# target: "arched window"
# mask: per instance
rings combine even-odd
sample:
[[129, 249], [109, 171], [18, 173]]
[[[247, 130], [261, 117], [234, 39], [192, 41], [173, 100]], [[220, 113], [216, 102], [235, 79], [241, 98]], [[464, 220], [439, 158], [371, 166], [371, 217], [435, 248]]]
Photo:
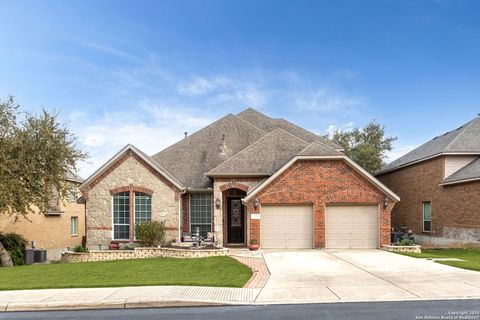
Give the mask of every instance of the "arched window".
[[[113, 240], [134, 240], [134, 235], [135, 225], [143, 221], [150, 221], [152, 217], [152, 202], [151, 195], [140, 192], [121, 192], [113, 195]], [[134, 207], [130, 207], [132, 203]], [[133, 221], [134, 225], [131, 225]]]

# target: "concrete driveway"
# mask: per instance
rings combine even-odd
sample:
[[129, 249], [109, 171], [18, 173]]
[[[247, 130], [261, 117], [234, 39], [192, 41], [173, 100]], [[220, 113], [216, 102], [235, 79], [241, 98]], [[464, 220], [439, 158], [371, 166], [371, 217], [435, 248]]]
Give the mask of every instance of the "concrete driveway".
[[428, 260], [418, 259], [377, 250], [344, 250], [340, 251], [328, 250], [305, 250], [303, 251], [265, 251], [263, 254], [271, 275], [266, 285], [257, 298], [256, 303], [282, 303], [358, 301], [386, 301], [467, 298], [480, 297], [480, 272], [466, 270], [442, 265]]

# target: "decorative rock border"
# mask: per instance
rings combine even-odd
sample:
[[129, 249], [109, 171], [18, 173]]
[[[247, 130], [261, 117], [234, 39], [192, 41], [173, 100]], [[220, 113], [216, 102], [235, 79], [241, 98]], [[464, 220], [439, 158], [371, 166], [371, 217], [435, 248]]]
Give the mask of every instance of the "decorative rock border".
[[421, 253], [421, 247], [420, 245], [406, 246], [385, 245], [384, 245], [382, 248], [383, 250], [391, 252], [396, 252], [415, 253]]
[[162, 257], [169, 258], [203, 258], [215, 256], [225, 256], [229, 255], [229, 250], [224, 248], [220, 249], [192, 249], [190, 250], [186, 249], [142, 247], [140, 248], [134, 248], [134, 250], [93, 250], [87, 253], [63, 252], [61, 260], [63, 262], [82, 262], [107, 261], [133, 259], [137, 259], [158, 258]]

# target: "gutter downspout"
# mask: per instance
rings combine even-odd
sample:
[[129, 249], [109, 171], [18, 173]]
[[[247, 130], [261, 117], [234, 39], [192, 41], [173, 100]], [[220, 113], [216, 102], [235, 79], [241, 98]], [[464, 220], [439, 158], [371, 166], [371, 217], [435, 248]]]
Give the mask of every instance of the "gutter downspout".
[[183, 200], [183, 196], [187, 191], [187, 189], [183, 189], [183, 190], [179, 195], [179, 207], [178, 205], [179, 210], [178, 229], [178, 237], [177, 241], [178, 243], [181, 242], [182, 227], [183, 219], [183, 205], [182, 207]]

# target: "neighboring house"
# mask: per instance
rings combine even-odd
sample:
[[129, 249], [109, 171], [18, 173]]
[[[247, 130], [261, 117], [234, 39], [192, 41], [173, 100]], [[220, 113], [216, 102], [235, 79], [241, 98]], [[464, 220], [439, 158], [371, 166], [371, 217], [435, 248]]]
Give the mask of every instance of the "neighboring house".
[[392, 223], [395, 228], [406, 227], [413, 231], [416, 240], [424, 245], [447, 246], [480, 245], [480, 117], [476, 118], [454, 130], [434, 138], [421, 146], [389, 164], [377, 173], [377, 178], [399, 195], [402, 200], [394, 209], [392, 215]]
[[49, 209], [45, 212], [36, 211], [25, 216], [17, 215], [0, 215], [0, 231], [5, 233], [12, 232], [20, 234], [29, 242], [27, 246], [30, 247], [32, 241], [36, 242], [36, 248], [40, 248], [47, 249], [47, 256], [48, 260], [59, 260], [61, 257], [61, 252], [82, 244], [82, 240], [85, 235], [85, 205], [76, 202], [81, 195], [78, 188], [83, 180], [80, 176], [70, 175], [65, 179], [69, 186], [68, 198], [64, 199], [52, 199]]
[[264, 248], [375, 248], [390, 243], [390, 211], [400, 198], [343, 154], [343, 150], [337, 145], [283, 119], [274, 119], [252, 109], [248, 109], [236, 115], [230, 114], [152, 156], [147, 155], [130, 144], [125, 147], [83, 183], [80, 188], [86, 201], [87, 221], [87, 246], [107, 248], [112, 241], [125, 242], [135, 241], [135, 224], [144, 220], [156, 219], [166, 221], [168, 241], [181, 241], [184, 233], [195, 231], [198, 226], [201, 233], [214, 232], [216, 244], [224, 246], [246, 246], [254, 239]]

